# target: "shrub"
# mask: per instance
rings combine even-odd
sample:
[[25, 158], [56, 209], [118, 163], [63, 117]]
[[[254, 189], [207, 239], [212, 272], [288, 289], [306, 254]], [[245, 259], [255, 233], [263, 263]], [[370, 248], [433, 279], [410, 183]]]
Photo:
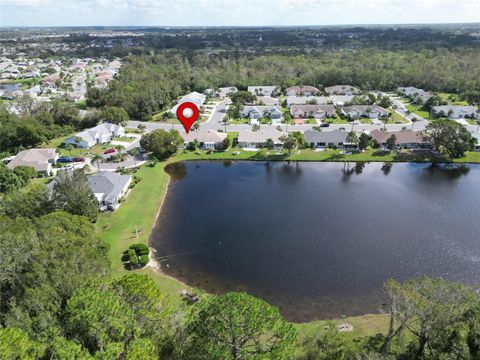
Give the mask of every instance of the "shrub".
[[148, 262], [149, 261], [148, 256], [149, 255], [143, 255], [141, 256], [140, 256], [139, 260], [141, 267], [145, 266]]

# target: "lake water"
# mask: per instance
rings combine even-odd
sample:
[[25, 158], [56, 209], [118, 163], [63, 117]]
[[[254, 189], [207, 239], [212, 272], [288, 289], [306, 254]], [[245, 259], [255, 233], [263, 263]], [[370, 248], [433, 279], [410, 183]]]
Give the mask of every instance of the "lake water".
[[19, 89], [20, 88], [20, 84], [18, 83], [0, 83], [0, 90], [9, 91], [15, 91]]
[[286, 319], [299, 322], [382, 311], [384, 300], [381, 289], [385, 280], [391, 277], [401, 280], [424, 275], [460, 281], [473, 285], [480, 285], [480, 165], [448, 166], [421, 164], [395, 164], [390, 168], [378, 163], [363, 164], [321, 163], [209, 162], [186, 162], [176, 164], [168, 170], [172, 178], [164, 204], [150, 240], [164, 271], [190, 285], [215, 293], [237, 290], [244, 290], [278, 306]]

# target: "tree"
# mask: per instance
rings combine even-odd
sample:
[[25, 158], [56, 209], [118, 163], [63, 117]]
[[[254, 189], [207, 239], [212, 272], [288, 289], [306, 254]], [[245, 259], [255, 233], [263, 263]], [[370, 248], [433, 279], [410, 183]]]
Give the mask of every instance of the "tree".
[[346, 143], [349, 144], [357, 145], [359, 140], [357, 134], [354, 132], [352, 131], [348, 133], [346, 139]]
[[91, 159], [91, 164], [96, 164], [98, 168], [98, 171], [100, 171], [100, 163], [104, 162], [105, 159], [104, 158], [102, 155], [97, 153], [98, 154], [94, 154]]
[[52, 211], [52, 205], [50, 199], [50, 194], [46, 188], [46, 187], [38, 184], [38, 185], [30, 187], [27, 191], [16, 191], [5, 194], [0, 200], [0, 214], [13, 218], [21, 217], [34, 218], [44, 215]]
[[85, 174], [82, 169], [76, 169], [71, 174], [65, 171], [57, 175], [53, 189], [52, 198], [53, 206], [57, 209], [61, 209], [75, 215], [79, 215], [87, 217], [90, 221], [95, 222], [99, 212], [99, 205], [95, 196], [89, 186]]
[[2, 162], [0, 162], [0, 192], [5, 192], [14, 190], [19, 188], [23, 186], [24, 185], [21, 179], [11, 170]]
[[269, 137], [266, 141], [266, 148], [270, 150], [274, 149], [274, 145], [275, 147], [274, 141], [270, 138]]
[[370, 143], [371, 137], [365, 133], [362, 132], [359, 137], [358, 140], [358, 146], [360, 150], [364, 150], [368, 147]]
[[457, 122], [446, 120], [439, 120], [430, 123], [427, 127], [434, 149], [446, 155], [453, 157], [460, 157], [474, 145], [474, 139], [467, 129]]
[[247, 91], [239, 91], [230, 96], [232, 103], [238, 108], [243, 105], [246, 104], [252, 104], [254, 103], [256, 99], [256, 95], [253, 94]]
[[386, 141], [386, 146], [390, 151], [394, 150], [396, 146], [396, 142], [397, 138], [396, 138], [395, 134], [392, 134]]
[[283, 147], [285, 151], [286, 149], [290, 155], [293, 148], [294, 149], [296, 145], [296, 141], [295, 137], [291, 134], [287, 134], [279, 137], [279, 141], [283, 143]]
[[0, 329], [0, 356], [4, 359], [37, 359], [43, 357], [46, 348], [40, 343], [30, 340], [27, 333], [19, 329], [11, 328]]
[[249, 359], [259, 358], [286, 359], [291, 358], [289, 351], [294, 342], [296, 335], [294, 328], [281, 317], [277, 308], [273, 307], [261, 300], [244, 293], [229, 293], [219, 296], [212, 296], [201, 302], [198, 310], [193, 315], [187, 326], [186, 332], [187, 336], [186, 346], [182, 357], [193, 359]]
[[109, 123], [125, 125], [128, 121], [129, 120], [129, 116], [127, 112], [121, 107], [111, 106], [105, 106], [101, 111], [101, 117], [103, 121]]
[[478, 298], [475, 293], [468, 289], [464, 285], [456, 283], [449, 283], [441, 279], [421, 278], [413, 279], [401, 284], [394, 280], [390, 280], [384, 285], [390, 301], [390, 310], [391, 316], [389, 333], [385, 339], [385, 343], [382, 349], [386, 352], [392, 339], [400, 336], [403, 329], [408, 329], [416, 338], [417, 342], [412, 354], [409, 358], [422, 359], [427, 348], [430, 358], [444, 358], [447, 354], [451, 358], [466, 358], [465, 348], [460, 344], [466, 340], [462, 337], [462, 333], [466, 332], [464, 318], [473, 305], [478, 303]]
[[150, 133], [143, 135], [140, 141], [141, 146], [147, 151], [152, 153], [158, 160], [163, 160], [174, 154], [177, 150], [179, 146], [183, 144], [183, 140], [177, 130], [166, 131], [159, 129]]
[[140, 153], [140, 151], [138, 147], [134, 147], [136, 148], [132, 148], [129, 152], [132, 157], [134, 161], [134, 165], [136, 168], [137, 164], [137, 158]]
[[307, 147], [307, 144], [304, 135], [301, 131], [296, 131], [291, 133], [295, 139], [296, 143], [299, 148], [303, 149]]

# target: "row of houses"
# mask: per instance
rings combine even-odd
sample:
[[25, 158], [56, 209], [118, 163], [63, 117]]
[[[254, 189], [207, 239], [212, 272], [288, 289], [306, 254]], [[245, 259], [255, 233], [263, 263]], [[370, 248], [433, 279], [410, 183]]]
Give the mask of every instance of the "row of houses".
[[[292, 86], [285, 89], [286, 96], [295, 96], [304, 97], [317, 96], [323, 93], [321, 90], [313, 86], [307, 85], [300, 85], [296, 86]], [[265, 96], [274, 97], [279, 95], [282, 89], [278, 86], [274, 86], [268, 85], [260, 86], [248, 86], [247, 91], [255, 95], [260, 96]], [[349, 85], [335, 85], [333, 86], [325, 87], [324, 90], [328, 95], [347, 95], [351, 96], [353, 95], [360, 94], [361, 90], [353, 86]]]
[[480, 119], [480, 109], [474, 106], [450, 105], [444, 105], [442, 106], [433, 106], [431, 109], [431, 117], [447, 117], [450, 119], [463, 119], [467, 118], [474, 119]]

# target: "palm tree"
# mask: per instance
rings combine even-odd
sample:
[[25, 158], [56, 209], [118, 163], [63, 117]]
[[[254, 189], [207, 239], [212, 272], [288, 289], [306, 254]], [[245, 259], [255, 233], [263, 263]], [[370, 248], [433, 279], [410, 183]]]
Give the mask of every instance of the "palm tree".
[[417, 122], [418, 121], [416, 117], [414, 117], [411, 119], [412, 125], [411, 130], [413, 131], [414, 126], [415, 122]]
[[408, 116], [409, 114], [410, 116], [411, 112], [410, 110], [406, 110], [404, 114], [404, 118], [405, 120]]
[[98, 168], [98, 171], [100, 171], [100, 163], [104, 162], [104, 159], [102, 155], [100, 154], [95, 154], [92, 156], [91, 163], [94, 164], [96, 163]]

